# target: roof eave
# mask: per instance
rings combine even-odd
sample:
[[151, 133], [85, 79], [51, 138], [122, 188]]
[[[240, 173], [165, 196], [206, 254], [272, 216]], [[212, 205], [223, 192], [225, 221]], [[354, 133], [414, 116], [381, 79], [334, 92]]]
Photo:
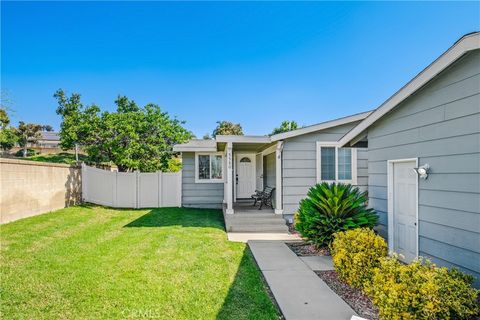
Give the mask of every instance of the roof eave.
[[272, 142], [286, 139], [306, 134], [327, 129], [330, 128], [346, 124], [353, 122], [360, 121], [366, 118], [372, 111], [369, 111], [361, 113], [341, 118], [313, 125], [290, 131], [278, 134], [273, 135], [270, 137]]
[[371, 125], [413, 94], [418, 90], [464, 55], [469, 52], [480, 48], [480, 32], [475, 32], [463, 36], [451, 47], [400, 89], [360, 123], [341, 138], [339, 142], [340, 146], [349, 145], [351, 141], [355, 139], [369, 128]]

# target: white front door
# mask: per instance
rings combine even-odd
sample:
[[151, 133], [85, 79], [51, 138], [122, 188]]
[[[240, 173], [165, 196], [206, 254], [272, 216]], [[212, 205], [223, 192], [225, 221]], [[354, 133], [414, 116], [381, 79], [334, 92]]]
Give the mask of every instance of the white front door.
[[255, 154], [237, 154], [236, 157], [237, 162], [236, 165], [236, 184], [236, 198], [250, 198], [255, 191], [256, 176], [255, 159]]
[[393, 243], [393, 251], [403, 256], [402, 259], [406, 262], [410, 262], [417, 257], [418, 245], [417, 205], [418, 184], [418, 178], [414, 169], [417, 165], [417, 160], [407, 160], [403, 161], [392, 161], [390, 165], [389, 180], [390, 178], [389, 189], [389, 210], [391, 211], [389, 215], [389, 232], [393, 233], [390, 238]]

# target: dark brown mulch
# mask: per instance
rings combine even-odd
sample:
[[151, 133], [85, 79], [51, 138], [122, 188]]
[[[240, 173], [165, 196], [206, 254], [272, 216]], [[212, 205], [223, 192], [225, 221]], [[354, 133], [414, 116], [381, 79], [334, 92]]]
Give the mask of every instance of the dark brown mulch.
[[295, 234], [299, 235], [298, 231], [295, 228], [294, 224], [292, 223], [287, 223], [287, 228], [288, 226], [289, 233], [294, 234]]
[[378, 310], [373, 306], [372, 302], [369, 297], [364, 294], [361, 290], [354, 288], [344, 282], [338, 278], [338, 274], [333, 270], [328, 271], [315, 271], [316, 274], [338, 295], [360, 316], [367, 319], [374, 320], [379, 320]]
[[286, 243], [287, 246], [298, 256], [325, 256], [330, 255], [329, 248], [325, 247], [318, 249], [313, 245], [302, 241], [303, 242], [294, 242]]

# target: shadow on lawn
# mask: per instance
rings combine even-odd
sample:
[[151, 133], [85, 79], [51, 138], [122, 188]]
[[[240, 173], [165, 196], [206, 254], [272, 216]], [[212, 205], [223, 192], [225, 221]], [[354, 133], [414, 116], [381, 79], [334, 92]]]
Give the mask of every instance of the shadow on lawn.
[[248, 247], [245, 247], [241, 261], [238, 267], [237, 272], [222, 306], [216, 318], [217, 319], [279, 319], [280, 311], [274, 299], [271, 295], [268, 287]]
[[151, 210], [146, 214], [127, 224], [123, 227], [161, 227], [170, 226], [193, 227], [203, 227], [216, 228], [225, 230], [223, 216], [221, 210], [205, 209], [179, 208], [157, 208]]

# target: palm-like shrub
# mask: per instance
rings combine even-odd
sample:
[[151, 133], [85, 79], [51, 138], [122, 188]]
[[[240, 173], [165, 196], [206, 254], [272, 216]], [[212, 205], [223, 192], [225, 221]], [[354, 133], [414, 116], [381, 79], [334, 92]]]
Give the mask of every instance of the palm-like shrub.
[[366, 206], [367, 197], [366, 192], [361, 192], [357, 187], [347, 184], [327, 183], [325, 182], [311, 187], [306, 198], [300, 201], [299, 209], [295, 218], [296, 225], [295, 226], [302, 236], [306, 238], [318, 247], [329, 245], [333, 239], [333, 233], [340, 231], [344, 231], [361, 227], [373, 228], [378, 223], [378, 217], [374, 210]]

